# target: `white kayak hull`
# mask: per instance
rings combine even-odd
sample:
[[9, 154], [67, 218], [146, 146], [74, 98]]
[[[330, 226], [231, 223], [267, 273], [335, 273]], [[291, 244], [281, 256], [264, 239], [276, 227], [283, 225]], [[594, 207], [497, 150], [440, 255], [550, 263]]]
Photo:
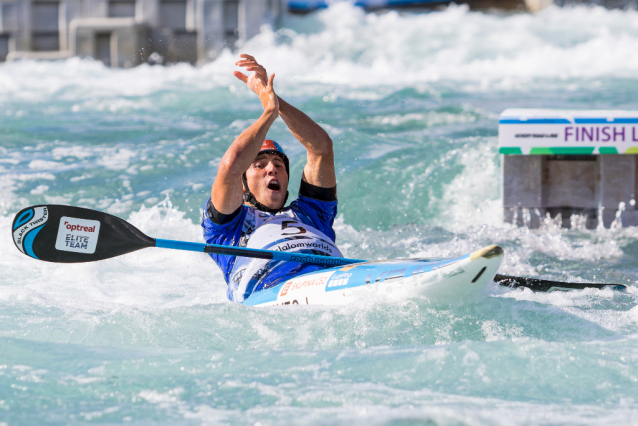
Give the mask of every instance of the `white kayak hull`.
[[380, 294], [384, 297], [404, 297], [411, 294], [419, 294], [436, 303], [451, 303], [467, 301], [482, 296], [495, 275], [503, 257], [502, 247], [492, 245], [457, 258], [447, 259], [402, 259], [361, 263], [331, 268], [301, 275], [268, 289], [256, 292], [242, 303], [251, 306], [269, 306], [299, 304], [304, 305], [343, 305], [359, 301], [368, 294]]

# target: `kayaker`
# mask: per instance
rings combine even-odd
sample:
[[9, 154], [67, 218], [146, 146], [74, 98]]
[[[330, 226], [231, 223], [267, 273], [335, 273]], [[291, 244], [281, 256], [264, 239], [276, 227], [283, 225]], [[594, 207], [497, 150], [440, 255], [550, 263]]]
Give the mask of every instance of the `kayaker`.
[[[337, 211], [336, 181], [332, 141], [327, 132], [305, 114], [276, 95], [273, 85], [274, 77], [250, 55], [242, 54], [236, 65], [253, 73], [249, 76], [235, 70], [234, 75], [256, 93], [263, 105], [263, 114], [234, 140], [221, 160], [212, 188], [211, 197], [205, 204], [202, 223], [206, 243], [342, 257], [336, 245], [333, 224]], [[254, 292], [271, 287], [300, 274], [324, 268], [316, 265], [209, 254], [222, 270], [228, 286], [228, 298], [239, 303]], [[307, 161], [304, 167], [299, 190], [299, 197], [286, 207], [290, 169], [288, 157], [277, 142], [266, 138], [267, 132], [279, 115], [292, 134], [306, 149]]]

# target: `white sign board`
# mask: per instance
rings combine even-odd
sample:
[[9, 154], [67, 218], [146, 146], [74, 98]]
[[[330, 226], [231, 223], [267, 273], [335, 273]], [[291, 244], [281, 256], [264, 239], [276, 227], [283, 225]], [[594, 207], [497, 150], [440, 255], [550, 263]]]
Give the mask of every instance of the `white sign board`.
[[94, 254], [98, 240], [100, 226], [100, 222], [95, 220], [89, 220], [67, 217], [61, 217], [55, 247], [57, 250], [90, 254]]
[[581, 111], [537, 109], [507, 109], [501, 113], [499, 121], [499, 153], [504, 154], [549, 155], [631, 154], [638, 154], [638, 111], [615, 111], [595, 110]]

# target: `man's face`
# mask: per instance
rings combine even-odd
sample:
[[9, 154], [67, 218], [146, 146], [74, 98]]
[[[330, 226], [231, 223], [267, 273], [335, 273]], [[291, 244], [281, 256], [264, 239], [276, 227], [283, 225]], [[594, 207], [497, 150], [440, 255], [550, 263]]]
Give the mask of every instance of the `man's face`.
[[279, 209], [283, 207], [287, 191], [288, 183], [288, 176], [286, 172], [284, 161], [276, 154], [259, 154], [246, 172], [246, 179], [250, 190], [256, 199], [262, 204], [272, 209]]

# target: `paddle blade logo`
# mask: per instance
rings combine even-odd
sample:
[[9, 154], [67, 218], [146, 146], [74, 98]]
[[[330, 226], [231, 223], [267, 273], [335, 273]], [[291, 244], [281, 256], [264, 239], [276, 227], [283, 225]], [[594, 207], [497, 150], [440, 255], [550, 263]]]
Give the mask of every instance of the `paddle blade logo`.
[[55, 247], [57, 250], [64, 251], [91, 254], [95, 253], [98, 240], [100, 225], [100, 221], [66, 217], [62, 216], [60, 222]]
[[13, 227], [13, 236], [14, 242], [19, 250], [25, 254], [38, 260], [38, 258], [33, 251], [33, 242], [36, 236], [45, 225], [49, 217], [48, 207], [41, 207], [29, 208], [18, 214], [14, 220]]

